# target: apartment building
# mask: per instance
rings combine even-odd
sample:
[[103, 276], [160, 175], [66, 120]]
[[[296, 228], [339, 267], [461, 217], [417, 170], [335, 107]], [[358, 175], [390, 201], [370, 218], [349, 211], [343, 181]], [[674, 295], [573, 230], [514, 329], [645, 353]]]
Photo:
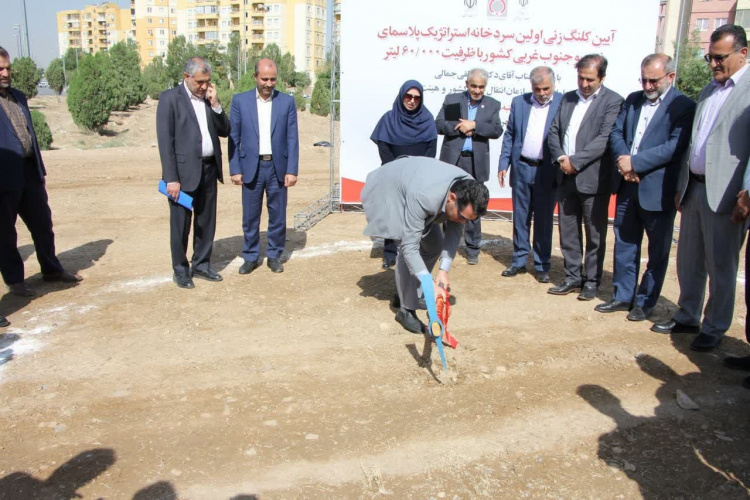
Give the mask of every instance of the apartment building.
[[243, 48], [248, 51], [256, 50], [261, 51], [264, 45], [264, 18], [266, 10], [263, 2], [258, 2], [247, 0], [178, 0], [177, 17], [177, 27], [178, 33], [185, 35], [188, 41], [196, 45], [215, 43], [225, 46], [229, 43], [232, 33], [238, 34]]
[[131, 0], [131, 14], [133, 21], [135, 33], [135, 39], [138, 45], [142, 65], [147, 65], [157, 56], [166, 57], [169, 43], [177, 34], [177, 14], [178, 0]]
[[[667, 54], [674, 55], [676, 41], [678, 37], [681, 11], [683, 7], [688, 10], [682, 16], [683, 20], [687, 21], [682, 30], [685, 38], [690, 37], [693, 32], [697, 32], [704, 50], [708, 49], [710, 34], [718, 27], [728, 23], [735, 23], [736, 13], [747, 11], [750, 7], [738, 8], [738, 0], [660, 0], [659, 26], [656, 44], [656, 50]], [[746, 5], [750, 2], [740, 0], [741, 4]], [[743, 21], [747, 24], [750, 19]]]
[[266, 9], [265, 22], [265, 44], [274, 43], [278, 45], [282, 53], [290, 52], [294, 57], [297, 71], [305, 71], [314, 81], [316, 72], [322, 68], [325, 62], [327, 38], [326, 34], [327, 6], [327, 0], [268, 0], [265, 4]]
[[133, 29], [130, 9], [121, 9], [117, 4], [109, 2], [96, 5], [91, 5], [79, 10], [65, 10], [57, 13], [57, 27], [59, 52], [62, 57], [70, 47], [85, 53], [95, 53], [101, 51], [106, 51], [115, 43], [126, 40], [133, 36]]

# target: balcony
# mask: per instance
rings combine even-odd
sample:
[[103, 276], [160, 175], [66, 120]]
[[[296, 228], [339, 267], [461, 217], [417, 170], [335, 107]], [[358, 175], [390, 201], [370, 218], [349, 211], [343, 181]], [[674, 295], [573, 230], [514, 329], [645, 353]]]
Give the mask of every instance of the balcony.
[[238, 18], [241, 16], [241, 12], [240, 9], [233, 9], [230, 13], [230, 17], [233, 18]]

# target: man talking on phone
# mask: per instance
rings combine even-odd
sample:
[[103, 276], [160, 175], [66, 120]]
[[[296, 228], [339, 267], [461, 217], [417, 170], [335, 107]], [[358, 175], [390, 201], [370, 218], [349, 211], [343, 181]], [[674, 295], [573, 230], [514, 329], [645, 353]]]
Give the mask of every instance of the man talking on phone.
[[[217, 180], [223, 182], [222, 171], [222, 157], [219, 137], [227, 137], [230, 129], [229, 121], [220, 104], [215, 84], [211, 83], [211, 66], [204, 58], [192, 57], [185, 63], [183, 84], [161, 93], [157, 109], [157, 136], [162, 168], [162, 178], [166, 182], [170, 213], [170, 242], [175, 284], [180, 288], [191, 289], [195, 286], [192, 278], [196, 277], [210, 281], [222, 281], [222, 277], [210, 268], [210, 262], [216, 225], [217, 191]], [[193, 212], [175, 202], [181, 191], [193, 197]], [[191, 266], [187, 258], [187, 251], [191, 222], [193, 222], [193, 253]]]

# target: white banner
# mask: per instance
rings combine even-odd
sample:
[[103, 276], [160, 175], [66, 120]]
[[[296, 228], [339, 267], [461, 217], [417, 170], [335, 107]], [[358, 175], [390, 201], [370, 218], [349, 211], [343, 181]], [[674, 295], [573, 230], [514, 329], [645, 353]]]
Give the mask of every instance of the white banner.
[[[659, 0], [630, 0], [626, 2], [595, 2], [580, 0], [380, 0], [373, 2], [349, 0], [342, 2], [341, 51], [341, 203], [360, 203], [359, 195], [367, 174], [380, 165], [377, 147], [369, 138], [380, 117], [391, 108], [401, 86], [406, 80], [417, 79], [425, 88], [424, 104], [436, 117], [447, 94], [465, 90], [466, 73], [477, 66], [490, 72], [486, 94], [500, 101], [502, 106], [501, 119], [505, 127], [512, 97], [531, 91], [528, 76], [531, 69], [540, 65], [552, 66], [557, 76], [557, 90], [563, 92], [577, 89], [575, 64], [581, 56], [591, 53], [602, 53], [609, 61], [605, 85], [624, 96], [639, 89], [640, 61], [654, 50], [658, 19]], [[496, 174], [502, 139], [490, 141], [490, 179], [487, 183], [492, 197], [490, 209], [510, 209], [510, 189], [500, 189]]]

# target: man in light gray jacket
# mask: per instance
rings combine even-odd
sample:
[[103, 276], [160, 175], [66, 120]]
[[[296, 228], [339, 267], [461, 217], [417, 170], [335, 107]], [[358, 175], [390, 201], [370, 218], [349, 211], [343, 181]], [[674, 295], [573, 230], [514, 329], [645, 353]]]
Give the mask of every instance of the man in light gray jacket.
[[418, 306], [418, 288], [421, 281], [430, 277], [432, 269], [439, 258], [439, 270], [433, 283], [436, 296], [449, 288], [448, 274], [464, 229], [464, 223], [477, 219], [486, 213], [489, 191], [484, 185], [459, 168], [434, 159], [422, 157], [404, 157], [382, 166], [368, 175], [361, 196], [367, 222], [364, 234], [368, 236], [394, 239], [399, 248], [395, 274], [400, 307], [395, 319], [410, 332], [421, 333], [423, 328], [415, 313]]
[[[652, 330], [661, 333], [699, 333], [690, 346], [693, 351], [705, 352], [713, 350], [721, 341], [732, 322], [740, 250], [745, 236], [744, 217], [738, 214], [737, 198], [739, 193], [750, 186], [743, 186], [743, 179], [750, 154], [748, 135], [750, 128], [750, 75], [746, 61], [748, 49], [745, 29], [736, 25], [725, 25], [716, 29], [711, 35], [708, 53], [705, 57], [715, 78], [702, 90], [698, 100], [687, 161], [683, 164], [677, 188], [676, 205], [682, 211], [677, 256], [677, 273], [680, 286], [679, 309], [669, 321], [653, 325]], [[704, 310], [705, 289], [707, 281], [709, 296]]]

